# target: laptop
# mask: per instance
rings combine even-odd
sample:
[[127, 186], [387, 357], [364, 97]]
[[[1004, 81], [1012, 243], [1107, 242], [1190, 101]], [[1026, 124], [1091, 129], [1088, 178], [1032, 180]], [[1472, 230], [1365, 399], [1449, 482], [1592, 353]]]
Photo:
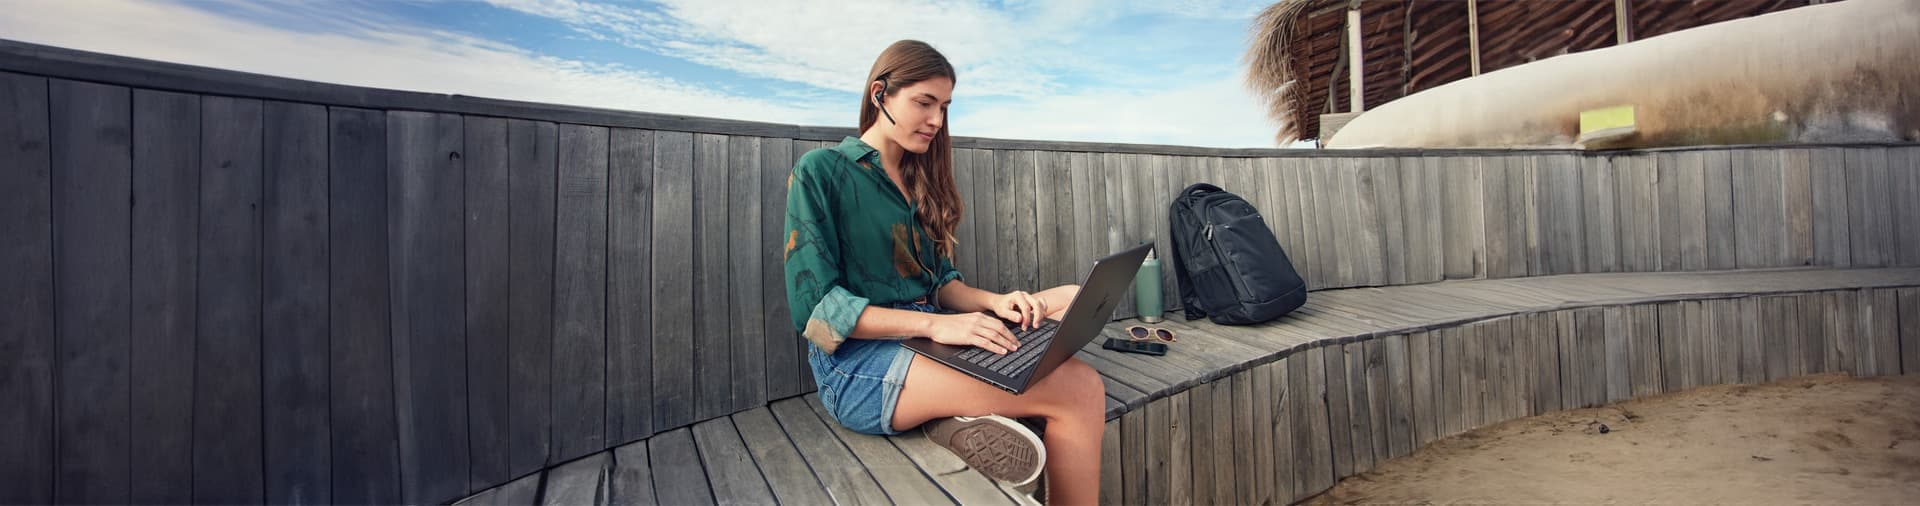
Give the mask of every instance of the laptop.
[[1082, 283], [1080, 291], [1060, 321], [1046, 319], [1040, 326], [1022, 331], [1015, 323], [1005, 322], [1021, 344], [1018, 350], [1002, 356], [978, 347], [945, 345], [928, 339], [909, 339], [903, 345], [915, 352], [1014, 394], [1020, 394], [1098, 336], [1111, 317], [1114, 309], [1125, 295], [1151, 246], [1150, 242], [1097, 260]]

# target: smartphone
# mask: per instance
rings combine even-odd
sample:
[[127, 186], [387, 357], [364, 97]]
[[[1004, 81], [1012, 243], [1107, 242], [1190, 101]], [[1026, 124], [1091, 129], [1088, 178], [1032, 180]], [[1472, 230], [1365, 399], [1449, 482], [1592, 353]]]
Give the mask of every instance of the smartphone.
[[1160, 356], [1166, 354], [1167, 347], [1164, 343], [1145, 341], [1138, 341], [1107, 338], [1103, 344], [1103, 348], [1116, 351]]

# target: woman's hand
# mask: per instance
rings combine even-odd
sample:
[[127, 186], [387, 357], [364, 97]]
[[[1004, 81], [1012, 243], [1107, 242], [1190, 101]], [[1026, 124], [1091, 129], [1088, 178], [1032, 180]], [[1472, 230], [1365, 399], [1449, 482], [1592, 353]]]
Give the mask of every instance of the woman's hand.
[[1042, 318], [1051, 312], [1044, 301], [1024, 291], [1013, 291], [993, 298], [989, 305], [990, 309], [1002, 318], [1019, 324], [1023, 330], [1040, 326]]
[[965, 313], [963, 314], [933, 315], [934, 320], [928, 337], [938, 343], [957, 346], [976, 346], [998, 354], [1004, 354], [1018, 349], [1018, 341], [999, 318], [982, 313]]

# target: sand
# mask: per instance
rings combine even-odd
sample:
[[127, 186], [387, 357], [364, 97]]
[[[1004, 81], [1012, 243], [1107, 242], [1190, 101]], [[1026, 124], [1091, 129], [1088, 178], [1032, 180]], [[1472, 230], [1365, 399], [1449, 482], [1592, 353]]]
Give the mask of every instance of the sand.
[[1820, 375], [1755, 386], [1723, 385], [1596, 408], [1569, 411], [1510, 421], [1438, 441], [1405, 458], [1388, 461], [1371, 472], [1349, 478], [1309, 503], [1584, 503], [1753, 504], [1920, 504], [1920, 375], [1856, 379], [1841, 375]]

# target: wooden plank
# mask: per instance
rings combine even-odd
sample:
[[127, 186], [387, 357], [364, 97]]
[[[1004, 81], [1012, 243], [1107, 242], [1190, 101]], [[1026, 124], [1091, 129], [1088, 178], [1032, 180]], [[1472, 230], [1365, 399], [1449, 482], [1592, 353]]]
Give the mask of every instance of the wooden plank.
[[1638, 398], [1665, 393], [1661, 383], [1662, 373], [1661, 347], [1658, 330], [1659, 320], [1656, 306], [1648, 304], [1628, 306], [1628, 322], [1631, 327], [1629, 331], [1631, 336], [1632, 384], [1634, 397]]
[[1920, 197], [1920, 174], [1920, 149], [1909, 146], [1887, 150], [1889, 189], [1893, 207], [1890, 221], [1896, 233], [1894, 240], [1896, 255], [1892, 265], [1907, 266], [1920, 265]]
[[1358, 202], [1361, 198], [1356, 182], [1360, 159], [1334, 159], [1329, 165], [1324, 183], [1326, 189], [1333, 197], [1331, 207], [1334, 247], [1337, 255], [1336, 266], [1338, 274], [1337, 287], [1369, 286], [1372, 260], [1379, 257], [1378, 249], [1369, 247], [1368, 239], [1372, 231], [1361, 218]]
[[758, 173], [760, 150], [759, 139], [747, 137], [730, 137], [728, 141], [726, 171], [728, 196], [726, 251], [729, 272], [727, 277], [732, 351], [731, 369], [728, 375], [732, 402], [726, 410], [736, 411], [764, 405], [768, 397], [765, 358], [766, 328], [762, 271], [764, 256], [761, 239], [761, 197]]
[[1894, 199], [1889, 190], [1888, 165], [1885, 147], [1857, 147], [1845, 149], [1849, 227], [1853, 266], [1876, 267], [1890, 265], [1896, 257], [1894, 250], [1894, 223], [1892, 219], [1892, 203]]
[[1653, 272], [1659, 270], [1659, 234], [1657, 220], [1659, 204], [1656, 185], [1656, 162], [1651, 154], [1638, 154], [1618, 157], [1613, 160], [1616, 177], [1618, 220], [1622, 270], [1630, 272]]
[[1737, 299], [1720, 299], [1707, 302], [1714, 314], [1709, 332], [1714, 342], [1714, 355], [1718, 368], [1718, 384], [1731, 384], [1740, 382], [1740, 367], [1743, 330], [1741, 307]]
[[1404, 157], [1399, 160], [1395, 176], [1400, 190], [1400, 213], [1405, 243], [1406, 283], [1421, 283], [1438, 281], [1444, 278], [1445, 252], [1441, 236], [1440, 192], [1438, 188], [1439, 159], [1431, 157]]
[[[464, 181], [465, 287], [465, 326], [467, 333], [467, 373], [469, 448], [472, 461], [466, 490], [481, 489], [510, 479], [508, 442], [511, 348], [509, 337], [510, 291], [509, 252], [510, 203], [509, 152], [507, 121], [499, 118], [467, 118], [463, 125], [462, 157], [468, 174]], [[273, 477], [269, 475], [269, 497], [274, 496]], [[268, 146], [270, 154], [279, 143], [269, 139]], [[268, 254], [270, 273], [272, 259], [287, 253]], [[270, 102], [268, 112], [271, 119], [275, 110]], [[268, 349], [268, 357], [280, 354]], [[275, 165], [269, 163], [270, 179]], [[268, 426], [280, 425], [269, 421]]]
[[[763, 476], [771, 493], [778, 502], [792, 504], [825, 504], [831, 501], [826, 491], [815, 477], [768, 409], [750, 409], [733, 415], [732, 420], [744, 445]], [[990, 491], [997, 496], [998, 491]]]
[[1003, 177], [1009, 178], [1012, 212], [1010, 224], [1014, 233], [1012, 237], [1013, 250], [1005, 258], [1014, 260], [1013, 266], [1001, 266], [1015, 277], [1008, 286], [1010, 290], [1040, 291], [1040, 267], [1043, 263], [1039, 243], [1041, 236], [1036, 194], [1039, 177], [1035, 151], [1009, 151], [1004, 167]]
[[1275, 442], [1276, 427], [1274, 420], [1276, 394], [1273, 389], [1272, 367], [1257, 366], [1242, 373], [1242, 378], [1250, 378], [1251, 412], [1253, 457], [1252, 468], [1256, 486], [1253, 498], [1255, 503], [1268, 503], [1279, 499], [1279, 488], [1275, 483], [1277, 474], [1275, 464], [1276, 453]]
[[1412, 220], [1405, 210], [1401, 175], [1404, 171], [1403, 163], [1419, 164], [1419, 159], [1373, 158], [1368, 164], [1371, 174], [1363, 174], [1363, 186], [1371, 186], [1377, 226], [1381, 232], [1377, 235], [1385, 255], [1384, 285], [1400, 285], [1410, 283], [1411, 264], [1420, 253], [1411, 250], [1412, 240], [1408, 235], [1407, 227]]
[[[867, 470], [893, 502], [912, 504], [954, 504], [941, 487], [916, 468], [915, 463], [886, 438], [855, 433], [836, 423], [826, 424]], [[819, 417], [825, 420], [831, 417], [816, 396], [809, 396], [804, 399]], [[767, 501], [751, 501], [748, 503], [763, 503]]]
[[1303, 462], [1296, 457], [1293, 447], [1294, 426], [1292, 422], [1292, 393], [1290, 388], [1289, 359], [1280, 359], [1260, 367], [1266, 370], [1269, 394], [1267, 401], [1271, 424], [1267, 431], [1273, 450], [1272, 464], [1267, 475], [1273, 482], [1272, 503], [1290, 503], [1298, 499], [1293, 477]]
[[1898, 318], [1900, 329], [1901, 368], [1902, 374], [1914, 374], [1920, 371], [1920, 288], [1904, 288], [1897, 290]]
[[[47, 104], [51, 153], [51, 217], [53, 236], [53, 306], [55, 352], [51, 357], [55, 378], [53, 459], [26, 464], [54, 467], [53, 502], [66, 503], [128, 502], [129, 498], [130, 402], [130, 235], [131, 153], [130, 92], [125, 88], [54, 79], [49, 86]], [[232, 365], [230, 354], [209, 357]], [[218, 329], [233, 326], [231, 319], [220, 319]], [[232, 290], [216, 290], [217, 295], [230, 295]]]
[[1330, 432], [1327, 436], [1332, 450], [1333, 477], [1335, 481], [1355, 474], [1358, 460], [1355, 455], [1355, 428], [1351, 407], [1351, 396], [1347, 371], [1346, 350], [1338, 344], [1324, 348], [1326, 401]]
[[1437, 362], [1444, 386], [1438, 390], [1438, 412], [1439, 430], [1437, 437], [1443, 438], [1466, 431], [1465, 411], [1468, 396], [1467, 388], [1472, 384], [1466, 377], [1471, 373], [1466, 355], [1463, 334], [1464, 330], [1460, 327], [1438, 329], [1433, 334], [1436, 348], [1441, 350]]
[[1627, 308], [1619, 306], [1611, 306], [1604, 309], [1604, 328], [1606, 388], [1605, 401], [1609, 403], [1627, 400], [1634, 397], [1634, 391], [1632, 387], [1631, 363], [1636, 355], [1633, 348], [1632, 330]]
[[1710, 315], [1702, 301], [1682, 301], [1683, 322], [1687, 327], [1687, 334], [1683, 337], [1688, 343], [1688, 352], [1691, 356], [1690, 370], [1687, 376], [1687, 385], [1691, 388], [1715, 384], [1716, 359], [1708, 329], [1711, 321]]
[[1219, 501], [1213, 496], [1216, 485], [1215, 474], [1213, 467], [1214, 457], [1220, 450], [1213, 446], [1214, 436], [1218, 431], [1213, 425], [1213, 399], [1211, 386], [1198, 386], [1186, 391], [1189, 407], [1188, 419], [1192, 428], [1190, 472], [1191, 489], [1190, 502], [1197, 505], [1214, 504]]
[[[196, 502], [242, 502], [264, 500], [264, 477], [257, 460], [263, 447], [261, 366], [262, 288], [261, 216], [259, 206], [262, 200], [262, 104], [258, 101], [208, 97], [202, 104], [203, 126], [199, 243], [197, 339], [195, 352], [194, 405], [194, 493]], [[465, 491], [448, 488], [446, 498]], [[465, 486], [464, 469], [458, 487]], [[458, 255], [457, 249], [444, 252]]]
[[1144, 504], [1148, 495], [1149, 483], [1149, 459], [1147, 453], [1147, 409], [1135, 409], [1122, 415], [1120, 420], [1121, 426], [1122, 463], [1123, 475], [1127, 477], [1120, 497], [1122, 504]]
[[607, 483], [609, 468], [613, 454], [606, 452], [601, 452], [560, 465], [547, 472], [540, 504], [550, 506], [602, 504], [601, 500], [606, 496], [603, 488]]
[[462, 500], [454, 504], [481, 506], [492, 506], [496, 505], [507, 506], [526, 506], [534, 504], [538, 501], [543, 474], [532, 474], [501, 485], [482, 493]]
[[[1154, 203], [1170, 203], [1176, 193], [1182, 190], [1184, 186], [1174, 187], [1171, 173], [1163, 162], [1157, 170], [1146, 173], [1148, 184], [1141, 186], [1144, 195], [1141, 201], [1148, 209], [1145, 219], [1148, 233], [1142, 239], [1151, 238], [1155, 243], [1158, 251], [1172, 251], [1169, 230], [1168, 214], [1164, 205]], [[1180, 305], [1179, 288], [1173, 270], [1162, 268], [1162, 279], [1163, 305], [1170, 311]], [[1165, 157], [1152, 157], [1164, 160]]]
[[[793, 327], [785, 291], [784, 248], [779, 246], [785, 244], [785, 217], [787, 198], [786, 182], [793, 165], [794, 142], [790, 139], [766, 138], [760, 140], [760, 218], [762, 253], [761, 279], [764, 337], [766, 392], [768, 400], [800, 394], [800, 376], [810, 376], [810, 370], [803, 366], [805, 341], [799, 338]], [[972, 276], [977, 272], [964, 270], [965, 275]], [[969, 216], [974, 212], [970, 206], [966, 211]], [[970, 187], [960, 190], [969, 193]], [[956, 171], [965, 168], [956, 165]]]
[[[1100, 505], [1120, 505], [1128, 477], [1124, 473], [1122, 467], [1121, 425], [1119, 420], [1108, 420], [1102, 433], [1101, 446], [1101, 460]], [[977, 504], [955, 494], [956, 498], [964, 504]], [[943, 484], [951, 494], [955, 488], [951, 485]]]
[[[679, 428], [658, 434], [647, 441], [648, 468], [652, 478], [652, 487], [659, 504], [670, 505], [716, 504], [707, 474], [701, 465], [700, 456], [690, 428]], [[813, 435], [826, 437], [830, 442], [831, 436], [823, 432]]]
[[[464, 347], [464, 273], [462, 267], [445, 259], [462, 257], [464, 246], [461, 203], [464, 163], [456, 154], [463, 143], [462, 117], [406, 112], [388, 113], [388, 158], [389, 256], [393, 266], [391, 311], [397, 419], [403, 498], [408, 502], [445, 501], [465, 493], [469, 471], [465, 357], [445, 351]], [[205, 118], [210, 124], [219, 121], [211, 112]], [[240, 458], [238, 454], [220, 458], [230, 461]], [[201, 477], [196, 463], [196, 482]], [[220, 163], [209, 157], [209, 165]]]
[[608, 447], [606, 420], [607, 227], [609, 156], [609, 131], [604, 128], [562, 124], [558, 129], [558, 187], [557, 204], [553, 367], [554, 460], [570, 460]]
[[1355, 341], [1341, 346], [1345, 349], [1347, 383], [1349, 398], [1350, 419], [1355, 465], [1355, 475], [1371, 471], [1378, 459], [1376, 453], [1376, 434], [1372, 409], [1373, 404], [1371, 396], [1367, 362], [1364, 347], [1366, 341]]
[[[691, 168], [693, 185], [692, 235], [694, 260], [692, 295], [694, 311], [698, 314], [731, 316], [728, 279], [728, 210], [731, 204], [731, 193], [726, 170], [729, 150], [727, 136], [696, 134], [693, 139], [694, 151]], [[702, 420], [732, 412], [731, 379], [734, 335], [728, 317], [693, 318], [693, 348], [694, 420]]]
[[[333, 379], [329, 386], [332, 423], [330, 500], [340, 503], [396, 503], [401, 501], [395, 410], [389, 304], [387, 137], [385, 112], [335, 108], [329, 110], [329, 297], [330, 339], [329, 368]], [[545, 428], [540, 433], [544, 445]]]
[[1255, 475], [1258, 452], [1253, 434], [1252, 393], [1253, 378], [1244, 371], [1230, 376], [1231, 415], [1233, 450], [1231, 454], [1234, 471], [1234, 495], [1241, 504], [1258, 504], [1259, 477]]
[[[691, 429], [700, 460], [709, 476], [721, 477], [710, 482], [715, 501], [721, 504], [766, 504], [772, 502], [775, 498], [731, 418], [720, 417], [695, 424]], [[895, 452], [895, 465], [909, 464]], [[883, 446], [887, 444], [883, 441], [875, 441]], [[891, 445], [887, 445], [887, 450], [892, 451]]]
[[1825, 336], [1821, 333], [1816, 302], [1818, 294], [1800, 294], [1791, 297], [1792, 325], [1788, 330], [1791, 334], [1791, 355], [1788, 366], [1790, 376], [1800, 376], [1824, 372], [1823, 363], [1825, 344]]
[[1239, 485], [1235, 454], [1234, 421], [1233, 423], [1234, 409], [1232, 393], [1233, 377], [1226, 376], [1207, 384], [1203, 387], [1210, 391], [1212, 396], [1211, 406], [1213, 447], [1212, 480], [1214, 487], [1212, 494], [1217, 501], [1237, 497]]
[[1486, 276], [1486, 241], [1484, 213], [1485, 205], [1481, 163], [1478, 158], [1460, 156], [1443, 158], [1444, 163], [1441, 174], [1443, 191], [1440, 207], [1443, 213], [1443, 229], [1446, 242], [1445, 259], [1445, 278], [1450, 279], [1471, 279]]
[[1863, 321], [1867, 326], [1862, 332], [1866, 337], [1865, 342], [1870, 345], [1871, 353], [1863, 353], [1872, 375], [1891, 375], [1900, 374], [1900, 360], [1899, 321], [1904, 315], [1898, 313], [1899, 303], [1893, 290], [1883, 289], [1861, 290], [1860, 298], [1862, 303]]
[[1589, 156], [1581, 159], [1581, 210], [1587, 262], [1582, 272], [1615, 272], [1621, 270], [1616, 189], [1616, 176], [1618, 172], [1613, 163], [1616, 157], [1610, 156]]
[[1848, 194], [1846, 151], [1841, 148], [1822, 148], [1811, 151], [1810, 181], [1813, 205], [1814, 265], [1842, 267], [1852, 265], [1850, 202]]
[[1811, 265], [1814, 256], [1813, 205], [1810, 152], [1803, 148], [1780, 151], [1784, 213], [1783, 245], [1785, 253], [1780, 265], [1787, 266]]
[[1580, 159], [1572, 155], [1547, 155], [1537, 159], [1534, 191], [1538, 208], [1537, 226], [1539, 231], [1538, 254], [1544, 270], [1535, 274], [1567, 274], [1585, 272], [1589, 263], [1587, 256], [1589, 249], [1583, 213], [1583, 191]]
[[1361, 342], [1363, 354], [1362, 358], [1363, 370], [1367, 385], [1367, 397], [1371, 429], [1370, 434], [1375, 457], [1376, 465], [1394, 457], [1392, 435], [1395, 428], [1396, 417], [1391, 406], [1394, 401], [1394, 391], [1388, 376], [1388, 358], [1384, 349], [1387, 337], [1378, 337]]
[[1384, 373], [1384, 381], [1372, 392], [1377, 396], [1385, 399], [1387, 456], [1392, 459], [1411, 454], [1414, 449], [1414, 404], [1412, 387], [1413, 377], [1408, 355], [1408, 335], [1396, 335], [1385, 338], [1380, 344]]
[[1344, 242], [1340, 239], [1352, 232], [1344, 227], [1344, 198], [1337, 185], [1338, 160], [1330, 159], [1315, 159], [1307, 182], [1315, 196], [1314, 202], [1315, 228], [1318, 237], [1317, 245], [1319, 249], [1316, 257], [1320, 263], [1320, 281], [1311, 288], [1349, 287], [1353, 272], [1351, 254], [1343, 248]]
[[[803, 398], [792, 398], [773, 402], [772, 411], [789, 437], [836, 503], [878, 504], [887, 500], [886, 493], [849, 450], [836, 438], [828, 427], [808, 406]], [[674, 501], [667, 501], [662, 495], [662, 504], [674, 504]]]
[[1559, 406], [1554, 410], [1569, 410], [1585, 407], [1584, 387], [1588, 378], [1586, 371], [1590, 364], [1585, 352], [1584, 342], [1578, 340], [1575, 325], [1576, 320], [1574, 311], [1564, 310], [1549, 313], [1546, 317], [1549, 335], [1541, 337], [1553, 339], [1555, 355], [1552, 359], [1557, 363], [1559, 374], [1557, 379]]
[[952, 149], [951, 154], [951, 178], [954, 184], [961, 208], [961, 216], [954, 232], [956, 242], [953, 263], [955, 269], [965, 274], [973, 272], [975, 259], [980, 255], [974, 254], [973, 249], [978, 242], [974, 236], [974, 192], [972, 186], [972, 171], [968, 170], [975, 150], [965, 149]]
[[685, 316], [694, 314], [696, 297], [687, 296], [695, 291], [694, 192], [694, 140], [691, 133], [656, 131], [653, 170], [653, 193], [651, 260], [651, 335], [653, 339], [653, 427], [655, 431], [681, 426], [696, 420], [695, 401], [695, 322]]
[[1858, 368], [1856, 364], [1857, 336], [1856, 305], [1853, 292], [1847, 291], [1833, 291], [1824, 293], [1823, 310], [1824, 334], [1830, 337], [1829, 345], [1824, 356], [1825, 367], [1828, 372], [1845, 372], [1858, 375]]
[[1581, 407], [1594, 407], [1610, 402], [1609, 394], [1614, 366], [1610, 361], [1614, 355], [1610, 345], [1612, 341], [1609, 337], [1604, 308], [1579, 308], [1573, 311], [1573, 329], [1577, 352], [1584, 364], [1581, 384], [1577, 385]]
[[1769, 296], [1760, 299], [1762, 313], [1760, 317], [1764, 326], [1762, 333], [1763, 344], [1765, 351], [1763, 358], [1765, 369], [1765, 380], [1771, 382], [1790, 377], [1788, 373], [1790, 358], [1795, 350], [1792, 345], [1792, 327], [1797, 325], [1788, 318], [1797, 312], [1791, 303], [1795, 300], [1791, 297], [1781, 296]]
[[617, 447], [611, 451], [612, 461], [608, 479], [607, 494], [608, 504], [621, 504], [650, 505], [657, 504], [654, 489], [652, 472], [649, 460], [648, 441], [642, 440]]
[[[200, 153], [200, 96], [143, 90], [132, 91], [131, 318], [131, 419], [135, 420], [130, 437], [130, 500], [139, 503], [191, 503], [192, 388], [196, 319], [196, 286]], [[32, 456], [39, 460], [0, 463], [0, 473], [20, 483], [0, 485], [0, 503], [51, 503], [51, 405], [52, 365], [50, 219], [48, 214], [46, 82], [33, 81], [35, 111], [18, 110], [22, 97], [6, 95], [26, 91], [20, 80], [0, 77], [0, 114], [20, 120], [0, 124], [0, 147], [36, 143], [40, 146], [0, 154], [5, 166], [27, 169], [0, 174], [0, 197], [10, 206], [0, 213], [0, 227], [20, 248], [0, 254], [14, 265], [36, 270], [8, 272], [4, 279], [21, 281], [11, 288], [0, 288], [18, 309], [0, 310], [0, 346], [27, 361], [0, 365], [10, 377], [0, 377], [0, 396], [13, 412], [0, 418], [0, 432], [38, 438], [33, 442], [0, 442], [0, 455]], [[320, 350], [306, 350], [325, 369], [324, 334]], [[326, 332], [325, 321], [308, 321], [306, 331]], [[16, 335], [10, 325], [22, 329], [41, 327], [39, 335]], [[328, 433], [316, 434], [324, 452]], [[8, 488], [30, 484], [34, 492]]]
[[1664, 152], [1658, 154], [1659, 201], [1660, 264], [1662, 271], [1697, 271], [1706, 268], [1706, 242], [1707, 228], [1705, 190], [1705, 162], [1703, 153], [1698, 151]]
[[1071, 272], [1073, 259], [1072, 237], [1074, 196], [1068, 171], [1068, 155], [1058, 151], [1042, 151], [1035, 154], [1036, 176], [1036, 229], [1037, 233], [1036, 254], [1040, 274], [1034, 289], [1039, 290], [1067, 283], [1076, 273]]
[[[1189, 390], [1176, 393], [1161, 402], [1167, 405], [1167, 434], [1169, 442], [1169, 451], [1165, 473], [1168, 502], [1174, 504], [1193, 504], [1194, 488], [1194, 462], [1196, 456], [1207, 457], [1192, 452], [1195, 433], [1193, 431]], [[1149, 418], [1155, 414], [1149, 406]], [[1198, 434], [1204, 438], [1208, 434]]]
[[976, 231], [979, 252], [977, 256], [975, 270], [966, 273], [968, 285], [991, 291], [1001, 291], [999, 260], [1001, 256], [1001, 227], [1004, 223], [999, 210], [1000, 186], [1003, 182], [999, 175], [996, 163], [997, 152], [987, 150], [977, 150], [972, 159], [970, 168], [975, 174], [973, 181], [976, 207], [970, 213], [976, 215]]
[[[1386, 158], [1355, 159], [1345, 182], [1354, 188], [1352, 204], [1355, 218], [1360, 235], [1366, 286], [1390, 285], [1395, 271], [1404, 271], [1404, 259], [1396, 266], [1391, 262], [1401, 255], [1405, 252], [1386, 252], [1388, 229], [1398, 233], [1400, 228], [1398, 220], [1392, 222], [1390, 229], [1383, 214], [1379, 172], [1393, 160]], [[1393, 201], [1397, 203], [1396, 194]]]
[[1413, 437], [1410, 449], [1418, 449], [1439, 438], [1440, 419], [1437, 412], [1444, 406], [1440, 401], [1439, 397], [1443, 383], [1437, 380], [1439, 374], [1437, 346], [1434, 339], [1436, 332], [1423, 331], [1410, 334], [1407, 338], [1407, 361], [1411, 375], [1411, 410]]
[[[619, 444], [645, 438], [653, 433], [652, 390], [653, 366], [651, 324], [650, 262], [654, 131], [616, 129], [609, 132], [607, 179], [607, 244], [606, 414], [605, 429], [609, 444]], [[780, 364], [768, 361], [766, 369], [776, 369]], [[770, 311], [776, 306], [762, 305]]]
[[1555, 318], [1555, 314], [1564, 314], [1563, 311], [1537, 313], [1531, 316], [1532, 328], [1529, 339], [1534, 351], [1532, 365], [1534, 376], [1534, 405], [1533, 414], [1544, 414], [1564, 409], [1565, 402], [1561, 395], [1561, 371], [1559, 367], [1559, 357], [1564, 353], [1560, 348], [1559, 334]]
[[1706, 221], [1706, 268], [1713, 270], [1734, 269], [1737, 265], [1735, 221], [1733, 203], [1733, 168], [1731, 152], [1726, 150], [1711, 150], [1703, 152], [1702, 183]]
[[550, 465], [553, 420], [552, 403], [554, 273], [557, 188], [557, 125], [510, 119], [508, 123], [509, 167], [509, 200], [512, 211], [508, 217], [509, 311], [510, 366], [509, 475], [520, 476]]
[[1323, 248], [1320, 242], [1318, 196], [1311, 185], [1312, 177], [1317, 161], [1309, 158], [1294, 158], [1284, 160], [1282, 184], [1291, 197], [1290, 209], [1297, 214], [1288, 220], [1298, 228], [1298, 251], [1289, 251], [1289, 255], [1294, 255], [1296, 269], [1303, 277], [1311, 289], [1323, 286], [1325, 274], [1320, 267], [1325, 261], [1322, 257]]
[[1172, 497], [1172, 474], [1174, 470], [1169, 468], [1171, 462], [1172, 442], [1170, 433], [1172, 401], [1168, 398], [1151, 401], [1144, 407], [1144, 428], [1145, 472], [1146, 492], [1145, 501], [1150, 504], [1168, 504]]
[[[994, 152], [994, 193], [997, 197], [995, 204], [995, 220], [999, 225], [997, 232], [994, 258], [1003, 259], [996, 267], [999, 282], [993, 291], [1004, 292], [1014, 289], [1030, 289], [1016, 270], [1031, 262], [1016, 260], [1030, 258], [1029, 249], [1023, 250], [1018, 238], [1021, 234], [1017, 208], [1020, 198], [1016, 191], [1019, 171], [1014, 167], [1018, 152], [1010, 150]], [[1027, 216], [1027, 221], [1030, 227], [1031, 216]]]
[[1658, 341], [1662, 363], [1660, 368], [1663, 391], [1676, 392], [1689, 388], [1686, 376], [1690, 368], [1690, 355], [1685, 345], [1686, 336], [1694, 332], [1686, 324], [1681, 303], [1670, 302], [1656, 305], [1658, 324]]
[[[280, 503], [328, 503], [330, 481], [326, 467], [329, 460], [330, 416], [328, 396], [327, 317], [327, 113], [323, 106], [269, 102], [264, 107], [264, 190], [261, 245], [263, 263], [261, 356], [265, 500]], [[491, 409], [504, 399], [504, 378], [497, 364], [488, 376], [489, 384], [480, 389], [468, 384], [469, 395], [499, 394], [488, 398]], [[506, 481], [503, 450], [497, 452], [484, 482], [469, 484], [463, 492]], [[485, 421], [475, 419], [475, 429], [487, 429], [488, 438], [472, 441], [476, 446], [501, 442], [494, 421], [504, 420], [503, 413], [488, 410]], [[469, 343], [468, 352], [491, 352], [492, 361], [472, 360], [490, 365], [504, 362], [504, 345], [489, 347]]]
[[[0, 474], [11, 478], [0, 483], [0, 503], [53, 503], [56, 452], [55, 375], [54, 243], [48, 83], [42, 78], [0, 72], [0, 116], [11, 119], [0, 124], [0, 169], [0, 229], [9, 239], [0, 246], [0, 297], [13, 302], [0, 306], [0, 347], [13, 352], [0, 355], [0, 400], [10, 408], [0, 412]], [[193, 181], [155, 178], [174, 187], [170, 191], [143, 185], [136, 179], [130, 188], [150, 200], [133, 204], [149, 213], [133, 215], [148, 227], [135, 236], [133, 249], [152, 261], [178, 264], [192, 245], [193, 210], [185, 206], [193, 197], [175, 194], [193, 191]], [[147, 397], [130, 414], [153, 422], [131, 436], [132, 449], [168, 444], [171, 454], [134, 457], [133, 469], [157, 459], [169, 459], [177, 473], [189, 454], [180, 435], [190, 431], [190, 402], [175, 394], [169, 397]], [[190, 377], [190, 367], [178, 362], [163, 362], [174, 369], [161, 373], [143, 365], [143, 360], [191, 356], [191, 319], [179, 318], [172, 328], [144, 321], [139, 325], [156, 333], [143, 345], [158, 353], [136, 354], [132, 372], [137, 388], [159, 388], [179, 392]], [[138, 275], [157, 276], [134, 284], [133, 308], [152, 308], [147, 315], [173, 313], [190, 318], [193, 308], [141, 304], [140, 293], [153, 293], [160, 300], [175, 300], [167, 292], [192, 289], [191, 271], [132, 270]], [[160, 166], [182, 171], [197, 169], [198, 160], [174, 157], [197, 157], [197, 150], [176, 148], [179, 152], [167, 157], [155, 151], [136, 158], [154, 169], [134, 172], [136, 178], [163, 176]], [[159, 486], [172, 486], [171, 491], [145, 488], [140, 475], [133, 478], [130, 498], [183, 498], [185, 478], [149, 474]], [[152, 112], [135, 116], [135, 135], [156, 130], [138, 129], [142, 121], [198, 121], [198, 103], [165, 105], [193, 116], [157, 116]], [[198, 146], [195, 142], [161, 146]], [[163, 237], [176, 246], [161, 247]], [[162, 416], [161, 405], [172, 414]]]
[[[974, 472], [952, 452], [933, 443], [921, 431], [910, 431], [904, 434], [887, 438], [904, 454], [943, 487], [949, 496], [962, 504], [1003, 504], [1010, 502], [1010, 497], [1000, 487], [980, 473]], [[1115, 428], [1117, 438], [1117, 420], [1109, 424]], [[1116, 463], [1114, 467], [1116, 474], [1120, 466]], [[1112, 458], [1118, 459], [1117, 451]]]
[[1732, 154], [1736, 163], [1733, 172], [1735, 235], [1737, 265], [1741, 268], [1775, 267], [1780, 265], [1784, 250], [1781, 232], [1786, 228], [1781, 174], [1778, 155], [1773, 150], [1743, 150]]
[[1074, 240], [1074, 250], [1068, 257], [1070, 269], [1066, 273], [1066, 283], [1079, 283], [1084, 273], [1088, 272], [1093, 260], [1115, 250], [1107, 247], [1106, 196], [1104, 192], [1093, 190], [1093, 186], [1100, 184], [1095, 173], [1099, 168], [1091, 164], [1098, 163], [1087, 153], [1070, 153], [1068, 170], [1069, 182], [1077, 204], [1072, 207], [1074, 225], [1070, 231]]
[[1766, 325], [1760, 321], [1763, 316], [1759, 297], [1745, 297], [1737, 300], [1741, 317], [1741, 331], [1737, 339], [1739, 343], [1739, 382], [1749, 384], [1756, 384], [1765, 382], [1764, 358], [1766, 351], [1762, 334], [1765, 330]]
[[1520, 157], [1489, 157], [1481, 159], [1484, 175], [1482, 180], [1484, 205], [1478, 209], [1483, 212], [1487, 278], [1521, 277], [1527, 275], [1523, 216], [1526, 209], [1521, 209], [1523, 196], [1512, 191], [1514, 181], [1524, 179], [1527, 159]]
[[1297, 467], [1294, 475], [1296, 495], [1310, 496], [1330, 488], [1335, 480], [1327, 402], [1325, 348], [1314, 347], [1293, 355], [1299, 359], [1289, 365], [1289, 390], [1296, 393], [1292, 421], [1296, 430], [1293, 435], [1293, 447], [1296, 459], [1304, 464]]

